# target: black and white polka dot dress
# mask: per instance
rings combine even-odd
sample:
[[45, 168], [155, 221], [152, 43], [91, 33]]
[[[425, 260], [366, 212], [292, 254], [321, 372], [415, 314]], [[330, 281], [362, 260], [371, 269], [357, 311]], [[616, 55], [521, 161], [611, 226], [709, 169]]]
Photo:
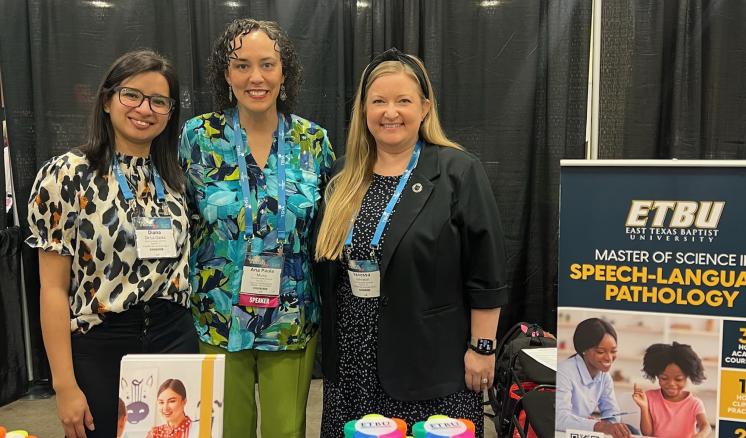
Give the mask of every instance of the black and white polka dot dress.
[[[478, 438], [483, 435], [482, 395], [466, 389], [442, 398], [420, 401], [405, 402], [393, 399], [384, 391], [378, 378], [377, 361], [379, 298], [359, 298], [352, 295], [346, 266], [342, 266], [337, 284], [337, 303], [338, 307], [336, 327], [338, 348], [338, 378], [336, 382], [324, 381], [321, 438], [343, 437], [344, 423], [372, 413], [400, 418], [406, 421], [410, 430], [414, 423], [426, 420], [429, 415], [442, 414], [455, 418], [468, 418], [476, 424]], [[370, 259], [370, 244], [378, 222], [399, 181], [400, 176], [382, 176], [374, 174], [373, 180], [362, 202], [361, 209], [355, 222], [351, 255], [353, 259]], [[388, 223], [375, 256], [380, 260], [388, 227]], [[399, 201], [407, 195], [405, 190]], [[392, 216], [396, 215], [396, 207]]]

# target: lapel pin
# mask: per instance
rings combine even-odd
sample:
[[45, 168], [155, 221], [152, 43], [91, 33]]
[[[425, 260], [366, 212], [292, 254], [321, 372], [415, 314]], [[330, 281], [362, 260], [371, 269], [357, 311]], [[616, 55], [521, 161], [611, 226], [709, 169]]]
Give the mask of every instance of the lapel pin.
[[412, 187], [413, 192], [415, 193], [419, 193], [422, 191], [422, 187], [423, 188], [421, 183], [415, 183]]

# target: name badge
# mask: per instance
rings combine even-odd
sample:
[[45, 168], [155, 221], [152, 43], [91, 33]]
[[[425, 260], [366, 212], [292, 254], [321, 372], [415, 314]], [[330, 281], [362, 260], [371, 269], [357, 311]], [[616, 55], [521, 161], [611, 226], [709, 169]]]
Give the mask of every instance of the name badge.
[[151, 217], [135, 216], [133, 219], [135, 229], [137, 254], [139, 259], [148, 259], [171, 258], [177, 257], [176, 245], [172, 221], [172, 217]]
[[247, 254], [243, 269], [239, 298], [239, 305], [243, 306], [262, 307], [277, 307], [279, 303], [282, 270], [284, 262], [283, 256], [274, 254], [270, 255], [257, 255]]
[[375, 298], [380, 296], [380, 273], [377, 262], [373, 260], [349, 260], [348, 265], [348, 274], [353, 295], [360, 298]]

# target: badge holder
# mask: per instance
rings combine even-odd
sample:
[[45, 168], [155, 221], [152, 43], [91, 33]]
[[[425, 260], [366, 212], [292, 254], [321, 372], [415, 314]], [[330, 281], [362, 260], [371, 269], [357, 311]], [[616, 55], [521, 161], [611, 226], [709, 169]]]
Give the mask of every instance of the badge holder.
[[251, 245], [249, 245], [244, 263], [238, 303], [241, 306], [271, 308], [279, 306], [279, 297], [281, 286], [281, 276], [284, 263], [284, 258], [281, 247], [277, 254], [268, 253], [258, 254], [253, 254], [251, 250]]
[[136, 245], [137, 254], [139, 259], [149, 259], [172, 258], [177, 257], [176, 244], [174, 234], [172, 218], [168, 215], [155, 217], [147, 217], [143, 215], [137, 215], [133, 217], [133, 224], [135, 229]]
[[132, 221], [135, 231], [135, 245], [138, 259], [149, 259], [172, 258], [177, 257], [176, 243], [173, 226], [173, 222], [165, 200], [165, 190], [161, 179], [155, 167], [152, 167], [153, 181], [156, 191], [157, 203], [160, 216], [152, 217], [145, 216], [144, 208], [138, 205], [134, 192], [123, 174], [115, 156], [112, 161], [112, 168], [121, 192], [128, 205], [127, 217], [132, 212]]
[[355, 260], [350, 257], [350, 251], [348, 247], [347, 251], [347, 257], [348, 275], [352, 292], [354, 296], [361, 298], [376, 298], [380, 296], [380, 272], [378, 264], [376, 260], [374, 251], [371, 251], [371, 260]]

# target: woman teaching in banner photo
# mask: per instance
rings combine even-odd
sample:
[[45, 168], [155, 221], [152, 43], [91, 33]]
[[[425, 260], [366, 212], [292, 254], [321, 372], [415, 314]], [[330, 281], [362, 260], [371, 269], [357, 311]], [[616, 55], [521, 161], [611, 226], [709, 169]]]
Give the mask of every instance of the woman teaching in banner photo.
[[176, 74], [169, 61], [152, 51], [142, 50], [124, 54], [110, 67], [97, 91], [87, 138], [83, 145], [46, 162], [38, 173], [30, 197], [28, 219], [31, 235], [25, 242], [38, 249], [41, 292], [41, 323], [44, 342], [51, 368], [59, 415], [67, 438], [116, 437], [118, 418], [118, 396], [120, 360], [127, 353], [194, 353], [198, 351], [196, 335], [189, 310], [188, 256], [189, 252], [188, 218], [183, 194], [184, 180], [177, 159], [179, 104], [179, 89]]
[[[637, 430], [631, 430], [630, 426], [619, 422], [620, 409], [616, 399], [613, 382], [609, 372], [617, 354], [617, 334], [613, 326], [607, 321], [597, 318], [590, 318], [578, 323], [573, 336], [573, 342], [576, 353], [558, 365], [557, 373], [556, 418], [556, 429], [563, 431], [569, 429], [602, 432], [615, 438], [628, 437]], [[594, 416], [595, 411], [600, 415]]]
[[324, 388], [321, 436], [342, 437], [345, 422], [373, 413], [405, 419], [409, 427], [435, 413], [472, 420], [482, 437], [483, 425], [482, 391], [492, 384], [495, 364], [494, 347], [500, 308], [507, 301], [504, 248], [498, 212], [489, 181], [478, 159], [447, 138], [440, 125], [434, 91], [421, 60], [392, 48], [378, 56], [365, 68], [356, 94], [344, 159], [335, 163], [334, 174], [328, 187], [315, 245], [317, 272], [323, 302], [322, 333]]
[[312, 277], [308, 240], [323, 188], [329, 176], [334, 155], [325, 130], [318, 125], [291, 113], [300, 90], [301, 68], [294, 46], [275, 22], [240, 19], [231, 22], [214, 45], [208, 68], [219, 110], [192, 118], [183, 127], [180, 154], [187, 179], [187, 196], [191, 211], [198, 217], [193, 226], [191, 272], [193, 313], [202, 352], [226, 354], [224, 437], [256, 437], [257, 430], [256, 382], [261, 410], [261, 437], [305, 437], [305, 412], [320, 318], [320, 302]]

